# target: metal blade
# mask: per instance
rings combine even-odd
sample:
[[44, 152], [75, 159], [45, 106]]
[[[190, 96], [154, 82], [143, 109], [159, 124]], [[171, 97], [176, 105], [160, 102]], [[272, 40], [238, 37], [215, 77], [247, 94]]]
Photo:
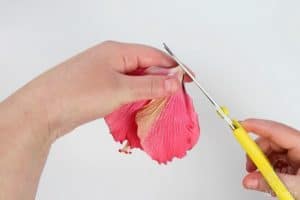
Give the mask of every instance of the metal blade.
[[216, 110], [228, 124], [230, 127], [230, 128], [234, 130], [235, 128], [232, 121], [224, 112], [221, 108], [216, 102], [202, 86], [192, 73], [189, 70], [178, 58], [170, 49], [164, 42], [163, 45], [165, 49], [168, 53], [177, 63], [182, 69], [193, 81], [207, 98], [215, 108]]

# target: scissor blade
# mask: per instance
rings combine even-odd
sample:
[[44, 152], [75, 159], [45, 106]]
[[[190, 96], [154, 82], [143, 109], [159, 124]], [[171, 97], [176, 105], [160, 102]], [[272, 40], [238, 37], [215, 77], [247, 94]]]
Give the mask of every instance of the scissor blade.
[[202, 86], [198, 80], [195, 77], [189, 70], [178, 58], [170, 49], [164, 42], [163, 45], [165, 49], [168, 53], [177, 63], [182, 69], [194, 82], [198, 87], [211, 103], [215, 108], [216, 110], [228, 124], [233, 130], [234, 128], [233, 123], [231, 119], [227, 116], [221, 108], [216, 102], [208, 93]]
[[199, 82], [195, 77], [188, 69], [178, 58], [170, 49], [164, 42], [163, 45], [165, 49], [169, 54], [177, 63], [187, 75], [191, 78], [204, 94], [215, 107], [220, 107], [210, 96], [207, 91], [203, 88]]

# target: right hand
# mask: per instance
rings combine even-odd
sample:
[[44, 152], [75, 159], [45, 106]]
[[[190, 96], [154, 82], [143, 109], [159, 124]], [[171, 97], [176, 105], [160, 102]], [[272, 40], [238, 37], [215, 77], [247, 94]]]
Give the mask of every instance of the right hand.
[[[279, 123], [271, 121], [265, 120], [253, 119], [249, 119], [242, 122], [243, 127], [249, 132], [251, 132], [259, 136], [256, 142], [269, 159], [272, 165], [277, 173], [288, 189], [296, 199], [300, 199], [300, 131]], [[252, 161], [247, 157], [246, 168], [249, 173], [244, 177], [243, 182], [244, 187], [248, 189], [260, 191], [274, 194], [260, 173], [258, 172], [256, 167]]]

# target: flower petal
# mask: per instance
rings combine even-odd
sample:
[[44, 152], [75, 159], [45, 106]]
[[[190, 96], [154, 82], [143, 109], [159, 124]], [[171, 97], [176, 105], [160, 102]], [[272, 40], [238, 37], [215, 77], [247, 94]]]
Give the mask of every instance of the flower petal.
[[[141, 145], [144, 151], [152, 157], [152, 159], [156, 160], [160, 163], [165, 163], [172, 160], [175, 157], [181, 158], [185, 156], [187, 151], [191, 149], [197, 142], [199, 137], [200, 131], [198, 121], [198, 117], [193, 107], [192, 101], [185, 91], [183, 87], [182, 89], [172, 96], [168, 98], [164, 105], [163, 109], [160, 111], [160, 115], [156, 116], [156, 120], [152, 121], [152, 125], [147, 134], [138, 132], [142, 130], [144, 131], [146, 130], [139, 127], [145, 125], [138, 122], [144, 122], [145, 120], [141, 119], [137, 120], [138, 130], [137, 134], [141, 140]], [[143, 109], [136, 114], [139, 116], [140, 112], [144, 112]], [[148, 116], [144, 116], [145, 119]]]

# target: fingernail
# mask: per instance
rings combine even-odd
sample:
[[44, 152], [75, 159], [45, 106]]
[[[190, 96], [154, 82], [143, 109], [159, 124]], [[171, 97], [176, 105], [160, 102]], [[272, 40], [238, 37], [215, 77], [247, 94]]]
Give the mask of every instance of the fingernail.
[[175, 92], [178, 88], [177, 80], [173, 78], [169, 78], [171, 79], [166, 79], [165, 82], [165, 88], [167, 92]]
[[167, 73], [168, 76], [173, 76], [179, 72], [180, 68], [176, 67], [172, 67], [174, 68], [170, 68], [168, 71], [168, 75]]
[[249, 189], [256, 189], [258, 186], [258, 180], [256, 179], [249, 179], [246, 184], [246, 188]]

